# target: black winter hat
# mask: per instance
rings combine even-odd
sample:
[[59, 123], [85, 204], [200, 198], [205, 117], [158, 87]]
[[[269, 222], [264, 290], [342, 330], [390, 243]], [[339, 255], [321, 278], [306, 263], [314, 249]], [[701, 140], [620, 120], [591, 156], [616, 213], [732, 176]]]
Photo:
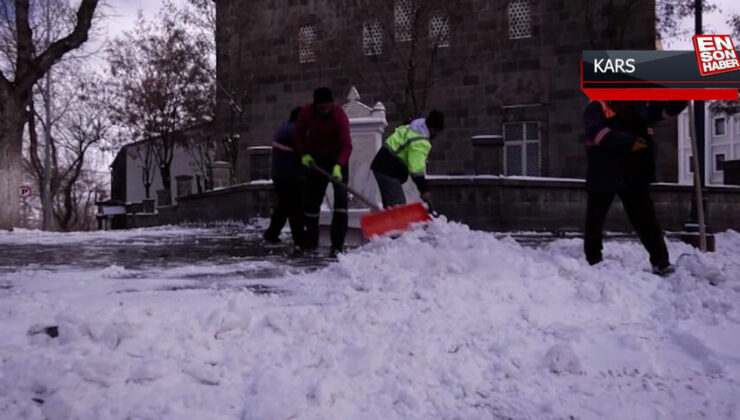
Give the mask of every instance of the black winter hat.
[[432, 110], [429, 114], [426, 119], [426, 124], [428, 128], [432, 128], [440, 131], [444, 131], [444, 114], [437, 110]]
[[314, 90], [313, 94], [314, 104], [318, 104], [329, 103], [334, 102], [334, 100], [332, 92], [329, 88], [325, 87], [321, 87]]

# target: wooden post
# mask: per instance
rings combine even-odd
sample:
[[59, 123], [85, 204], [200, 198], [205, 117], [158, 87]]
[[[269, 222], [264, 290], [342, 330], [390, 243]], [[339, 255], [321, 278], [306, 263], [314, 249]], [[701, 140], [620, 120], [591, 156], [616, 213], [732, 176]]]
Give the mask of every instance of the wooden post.
[[698, 224], [700, 239], [699, 245], [701, 252], [707, 252], [707, 241], [702, 191], [701, 174], [701, 166], [699, 163], [699, 156], [697, 142], [697, 135], [695, 123], [694, 108], [694, 104], [692, 100], [689, 104], [689, 130], [691, 134], [692, 158], [692, 163], [694, 178], [694, 184], [696, 195], [696, 204]]

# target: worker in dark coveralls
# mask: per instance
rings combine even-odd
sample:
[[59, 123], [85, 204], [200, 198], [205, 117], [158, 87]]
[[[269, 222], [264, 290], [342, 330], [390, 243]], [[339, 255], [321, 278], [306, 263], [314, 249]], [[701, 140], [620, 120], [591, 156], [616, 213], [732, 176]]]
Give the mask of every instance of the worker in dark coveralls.
[[[336, 181], [349, 183], [348, 163], [352, 150], [349, 122], [348, 118], [340, 106], [335, 105], [331, 89], [323, 87], [315, 90], [313, 94], [313, 102], [304, 106], [300, 112], [296, 126], [296, 149], [306, 170], [305, 198], [304, 205], [305, 245], [308, 250], [314, 249], [318, 246], [320, 209], [329, 181], [325, 176], [313, 169], [314, 165], [331, 174]], [[348, 193], [346, 189], [335, 184], [332, 220], [330, 233], [331, 239], [331, 256], [343, 251], [348, 222]]]
[[649, 191], [649, 184], [656, 181], [655, 156], [655, 147], [652, 137], [652, 125], [663, 119], [677, 116], [688, 104], [684, 101], [592, 101], [586, 108], [584, 114], [587, 162], [586, 186], [588, 195], [584, 245], [586, 259], [592, 266], [602, 261], [602, 231], [606, 216], [616, 194], [620, 197], [629, 220], [649, 254], [653, 273], [665, 276], [675, 271], [670, 263], [668, 251]]
[[288, 121], [279, 127], [274, 137], [272, 147], [272, 158], [271, 175], [277, 199], [277, 203], [273, 210], [270, 224], [264, 235], [265, 241], [269, 244], [277, 244], [281, 242], [279, 235], [288, 219], [294, 244], [300, 249], [303, 245], [303, 230], [302, 183], [303, 171], [300, 161], [300, 156], [296, 153], [294, 141], [295, 126], [301, 107], [292, 110]]

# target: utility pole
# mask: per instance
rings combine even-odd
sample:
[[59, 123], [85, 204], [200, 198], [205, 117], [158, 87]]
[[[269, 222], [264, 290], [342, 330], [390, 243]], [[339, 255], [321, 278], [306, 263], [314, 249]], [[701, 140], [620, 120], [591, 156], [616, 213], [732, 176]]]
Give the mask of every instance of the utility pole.
[[[43, 196], [42, 209], [43, 214], [42, 219], [42, 228], [45, 232], [53, 229], [53, 216], [52, 209], [53, 201], [51, 195], [51, 176], [52, 172], [51, 163], [51, 126], [52, 122], [51, 113], [51, 98], [52, 92], [51, 85], [52, 79], [51, 75], [52, 71], [50, 68], [46, 73], [44, 91], [45, 107], [45, 146]], [[50, 3], [48, 0], [45, 4], [46, 36], [47, 47], [51, 42], [51, 33], [52, 27], [51, 20]]]
[[[706, 182], [705, 155], [706, 151], [705, 142], [705, 101], [695, 101], [694, 106], [694, 111], [697, 147], [700, 170], [700, 187], [705, 190]], [[703, 0], [695, 0], [695, 31], [696, 35], [703, 35]], [[706, 208], [706, 201], [703, 206]]]
[[[691, 208], [689, 217], [683, 228], [686, 233], [682, 236], [682, 240], [700, 248], [702, 252], [715, 251], [715, 242], [709, 226], [708, 206], [706, 196], [706, 163], [705, 159], [706, 151], [705, 128], [705, 101], [697, 100], [689, 107], [690, 131], [692, 147], [692, 165], [694, 173], [694, 183], [696, 191], [696, 199], [691, 200]], [[703, 24], [702, 20], [703, 6], [703, 0], [695, 0], [695, 35], [703, 35]]]

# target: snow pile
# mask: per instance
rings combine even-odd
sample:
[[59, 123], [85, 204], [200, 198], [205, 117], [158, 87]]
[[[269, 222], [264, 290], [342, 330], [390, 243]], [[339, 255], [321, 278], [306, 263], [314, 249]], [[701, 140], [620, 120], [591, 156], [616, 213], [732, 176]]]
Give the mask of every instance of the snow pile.
[[[646, 419], [740, 418], [740, 355], [740, 262], [736, 256], [740, 235], [736, 231], [717, 235], [718, 253], [702, 255], [680, 242], [668, 245], [674, 260], [680, 256], [678, 272], [667, 280], [650, 274], [645, 251], [636, 243], [607, 243], [604, 263], [591, 268], [582, 260], [580, 239], [564, 239], [539, 249], [523, 248], [510, 238], [496, 239], [492, 234], [472, 231], [461, 225], [439, 221], [395, 240], [381, 239], [341, 257], [339, 262], [318, 272], [269, 280], [283, 292], [260, 296], [239, 288], [115, 293], [127, 280], [118, 267], [88, 272], [22, 271], [0, 280], [9, 287], [0, 290], [0, 407], [7, 418], [59, 418], [360, 419], [621, 418]], [[177, 275], [154, 272], [151, 280], [174, 282]], [[81, 275], [89, 286], [99, 279], [100, 287], [79, 287]], [[196, 272], [182, 272], [191, 282]]]
[[28, 244], [41, 245], [73, 244], [87, 242], [102, 243], [116, 241], [134, 240], [139, 238], [156, 236], [164, 239], [184, 236], [195, 235], [206, 229], [188, 228], [170, 225], [152, 228], [142, 228], [125, 230], [103, 231], [57, 232], [50, 232], [27, 229], [16, 229], [11, 232], [4, 231], [0, 233], [0, 245], [24, 245]]

